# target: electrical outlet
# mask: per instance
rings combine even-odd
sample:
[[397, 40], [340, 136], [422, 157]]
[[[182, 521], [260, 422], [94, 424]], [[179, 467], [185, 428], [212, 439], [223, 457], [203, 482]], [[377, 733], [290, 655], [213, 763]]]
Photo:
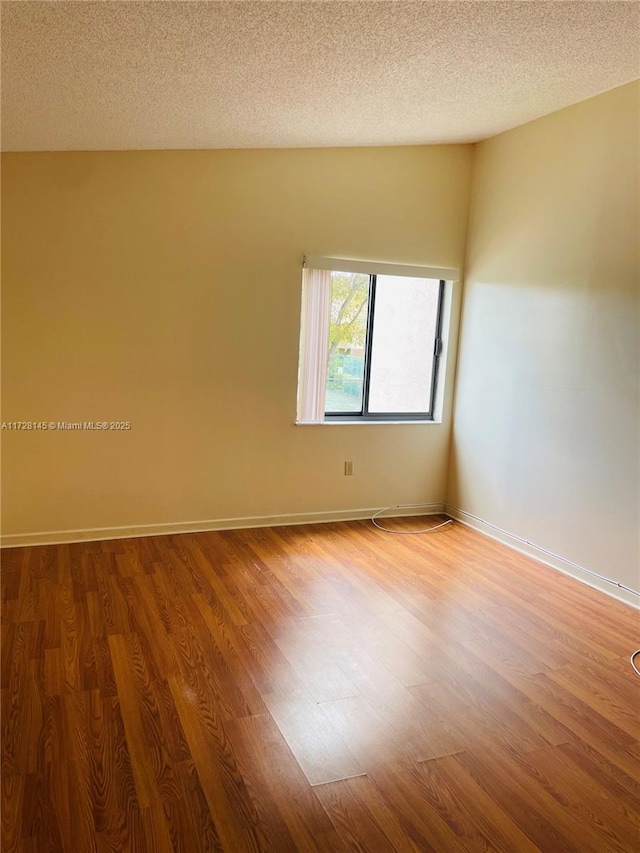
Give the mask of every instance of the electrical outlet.
[[344, 475], [347, 476], [352, 476], [353, 474], [353, 462], [351, 461], [345, 461], [344, 466]]

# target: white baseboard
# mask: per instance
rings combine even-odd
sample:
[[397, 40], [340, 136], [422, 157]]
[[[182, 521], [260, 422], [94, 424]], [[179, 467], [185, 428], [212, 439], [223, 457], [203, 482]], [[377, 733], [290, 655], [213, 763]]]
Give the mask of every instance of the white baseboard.
[[[323, 512], [298, 513], [278, 515], [217, 519], [204, 521], [182, 522], [43, 532], [39, 533], [9, 534], [0, 537], [0, 547], [4, 548], [117, 539], [235, 529], [323, 523], [368, 519], [385, 508], [373, 508]], [[428, 503], [419, 507], [399, 508], [393, 507], [393, 516], [406, 516], [443, 514], [445, 510], [445, 503]]]
[[636, 609], [640, 609], [640, 598], [617, 586], [615, 581], [608, 583], [595, 577], [586, 569], [571, 561], [565, 559], [477, 517], [465, 511], [447, 504], [445, 508], [445, 514], [489, 537], [506, 545], [512, 549], [533, 558], [546, 565], [563, 573]]

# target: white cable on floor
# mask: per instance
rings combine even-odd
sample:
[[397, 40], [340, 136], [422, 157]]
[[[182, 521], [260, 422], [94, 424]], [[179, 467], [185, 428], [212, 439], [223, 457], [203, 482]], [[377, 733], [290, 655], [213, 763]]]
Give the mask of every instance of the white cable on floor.
[[640, 677], [640, 671], [637, 667], [634, 661], [635, 657], [640, 654], [640, 649], [638, 649], [631, 655], [630, 660], [631, 665], [633, 668], [636, 674]]
[[398, 504], [380, 510], [374, 514], [371, 519], [373, 525], [382, 531], [395, 534], [414, 535], [429, 533], [453, 522], [451, 518], [433, 527], [413, 531], [392, 529], [381, 526], [376, 520], [381, 514], [390, 510], [400, 508], [414, 508], [427, 506], [424, 504], [406, 504], [402, 505]]

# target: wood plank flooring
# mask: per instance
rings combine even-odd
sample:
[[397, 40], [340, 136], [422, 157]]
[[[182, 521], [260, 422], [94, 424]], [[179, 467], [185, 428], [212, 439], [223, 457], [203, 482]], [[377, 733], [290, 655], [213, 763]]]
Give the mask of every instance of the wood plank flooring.
[[[640, 850], [640, 681], [629, 666], [628, 655], [640, 645], [640, 614], [457, 523], [424, 536], [392, 536], [363, 521], [325, 525], [221, 532], [14, 549], [2, 553], [2, 851], [134, 852], [359, 851], [603, 853]], [[425, 519], [397, 519], [399, 529], [424, 527]]]

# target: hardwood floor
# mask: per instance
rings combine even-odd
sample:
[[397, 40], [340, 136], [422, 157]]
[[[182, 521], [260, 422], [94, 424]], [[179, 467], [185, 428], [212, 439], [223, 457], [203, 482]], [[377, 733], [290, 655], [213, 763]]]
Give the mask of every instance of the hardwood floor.
[[[640, 643], [639, 613], [456, 523], [424, 536], [392, 536], [362, 522], [325, 525], [221, 532], [14, 549], [3, 551], [2, 704], [2, 851], [13, 851], [186, 851], [366, 851], [474, 851], [603, 853], [640, 850], [640, 683], [627, 657]], [[425, 519], [396, 520], [403, 529], [424, 525]]]

